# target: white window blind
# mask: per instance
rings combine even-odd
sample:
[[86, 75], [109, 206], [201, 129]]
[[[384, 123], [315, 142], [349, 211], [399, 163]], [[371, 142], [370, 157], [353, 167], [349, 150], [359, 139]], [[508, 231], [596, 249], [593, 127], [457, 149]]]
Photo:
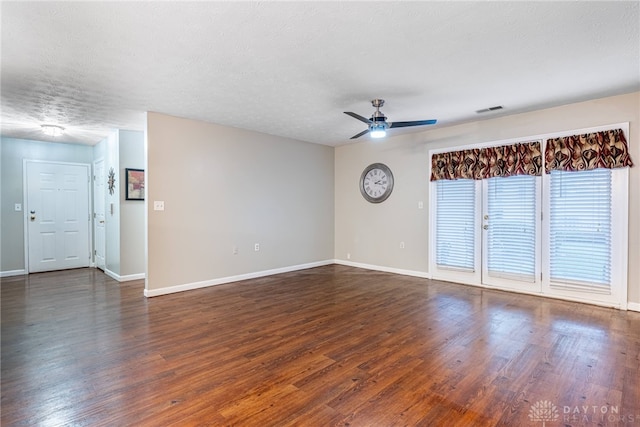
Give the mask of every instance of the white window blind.
[[436, 262], [439, 267], [474, 271], [475, 230], [475, 206], [476, 188], [474, 180], [464, 179], [457, 180], [436, 180], [437, 201], [436, 208]]
[[573, 285], [603, 292], [609, 292], [611, 282], [612, 206], [611, 169], [597, 169], [586, 171], [574, 172], [552, 171], [550, 175], [550, 281], [554, 283]]
[[536, 177], [524, 175], [507, 177], [488, 178], [487, 213], [487, 268], [489, 276], [511, 278], [533, 282], [535, 281], [536, 256], [537, 220]]

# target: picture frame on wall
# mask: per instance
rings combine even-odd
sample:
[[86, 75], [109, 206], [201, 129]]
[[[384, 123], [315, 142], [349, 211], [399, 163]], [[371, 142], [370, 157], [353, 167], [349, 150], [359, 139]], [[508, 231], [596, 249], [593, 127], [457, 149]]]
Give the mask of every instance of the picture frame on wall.
[[145, 186], [145, 173], [144, 169], [139, 169], [125, 168], [125, 179], [126, 191], [125, 189], [126, 200], [139, 200], [143, 201], [145, 192], [144, 190]]

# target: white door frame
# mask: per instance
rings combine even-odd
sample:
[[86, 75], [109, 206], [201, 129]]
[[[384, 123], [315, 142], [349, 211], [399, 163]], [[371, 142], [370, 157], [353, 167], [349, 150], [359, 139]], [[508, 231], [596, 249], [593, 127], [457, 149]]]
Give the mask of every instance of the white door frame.
[[[29, 215], [27, 203], [28, 199], [27, 172], [27, 165], [31, 163], [50, 164], [72, 166], [82, 166], [87, 167], [90, 178], [92, 170], [92, 165], [88, 163], [64, 162], [29, 159], [23, 159], [23, 228], [24, 250], [24, 260], [25, 272], [29, 275], [29, 245], [28, 222], [28, 215]], [[89, 248], [93, 248], [93, 236], [91, 224], [93, 223], [92, 218], [89, 218], [89, 228], [88, 232], [89, 244]], [[88, 212], [92, 213], [91, 204], [92, 194], [93, 190], [91, 185], [88, 185], [89, 188], [87, 202]], [[92, 256], [90, 259], [90, 266], [94, 265]]]
[[[93, 239], [93, 243], [91, 247], [93, 248], [92, 261], [92, 267], [100, 268], [98, 261], [96, 244], [99, 242], [97, 229], [98, 227], [97, 220], [98, 222], [96, 207], [96, 199], [99, 195], [96, 190], [96, 186], [99, 178], [105, 178], [96, 176], [96, 164], [102, 162], [103, 166], [103, 172], [105, 172], [106, 164], [106, 160], [102, 157], [93, 161], [92, 180], [93, 205], [91, 210], [92, 214], [91, 217], [92, 221]], [[104, 231], [102, 253], [104, 260], [103, 271], [106, 270], [106, 223], [104, 225]], [[103, 191], [102, 210], [103, 220], [106, 221], [106, 187]], [[101, 184], [104, 184], [104, 179]]]

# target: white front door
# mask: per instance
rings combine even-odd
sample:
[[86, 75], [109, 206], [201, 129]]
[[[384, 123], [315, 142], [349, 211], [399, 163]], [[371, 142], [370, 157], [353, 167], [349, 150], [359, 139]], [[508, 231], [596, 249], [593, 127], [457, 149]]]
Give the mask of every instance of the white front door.
[[105, 254], [106, 250], [105, 229], [105, 171], [104, 160], [94, 161], [94, 179], [93, 183], [94, 193], [94, 254], [96, 267], [104, 271], [105, 267]]
[[64, 269], [86, 267], [90, 266], [89, 209], [89, 165], [25, 161], [27, 204], [25, 211], [27, 216], [28, 269], [29, 273]]

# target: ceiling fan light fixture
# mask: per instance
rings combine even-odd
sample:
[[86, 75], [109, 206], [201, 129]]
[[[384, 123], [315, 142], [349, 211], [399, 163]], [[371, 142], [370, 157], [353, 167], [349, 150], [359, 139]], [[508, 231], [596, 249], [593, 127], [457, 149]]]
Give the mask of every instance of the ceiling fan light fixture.
[[382, 130], [375, 130], [370, 132], [371, 137], [374, 138], [382, 138], [386, 136], [386, 132], [383, 128]]
[[61, 136], [64, 132], [65, 129], [63, 127], [56, 125], [46, 124], [42, 124], [41, 126], [43, 133], [44, 133], [49, 136], [56, 137]]
[[383, 123], [375, 123], [370, 126], [370, 134], [372, 138], [382, 138], [386, 136], [386, 130], [387, 126]]

